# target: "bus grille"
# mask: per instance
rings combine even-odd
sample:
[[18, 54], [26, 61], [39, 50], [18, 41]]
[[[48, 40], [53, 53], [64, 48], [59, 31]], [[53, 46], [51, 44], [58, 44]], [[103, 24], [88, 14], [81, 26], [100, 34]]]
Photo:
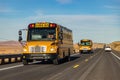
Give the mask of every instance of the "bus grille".
[[32, 53], [45, 52], [46, 52], [46, 46], [30, 46], [29, 49], [30, 52]]

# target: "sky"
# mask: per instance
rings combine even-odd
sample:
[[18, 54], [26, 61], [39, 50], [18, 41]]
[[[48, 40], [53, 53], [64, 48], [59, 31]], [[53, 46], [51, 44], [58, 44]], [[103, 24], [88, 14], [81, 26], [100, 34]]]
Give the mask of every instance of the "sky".
[[19, 29], [22, 29], [27, 28], [28, 24], [36, 22], [52, 22], [57, 23], [70, 29], [73, 31], [73, 39], [75, 43], [80, 41], [82, 39], [90, 39], [94, 41], [92, 42], [106, 43], [110, 43], [114, 41], [120, 41], [120, 0], [0, 0], [0, 41], [13, 40], [17, 41], [18, 39], [18, 33]]

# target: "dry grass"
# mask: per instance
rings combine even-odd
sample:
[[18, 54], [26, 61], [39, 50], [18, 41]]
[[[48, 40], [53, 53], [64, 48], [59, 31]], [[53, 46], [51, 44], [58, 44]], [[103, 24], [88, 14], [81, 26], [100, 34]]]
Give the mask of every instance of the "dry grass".
[[5, 42], [0, 42], [0, 54], [17, 54], [22, 52], [22, 47], [20, 43], [16, 41], [3, 41]]
[[103, 48], [105, 44], [103, 43], [94, 43], [93, 45], [93, 49], [99, 48]]
[[120, 41], [116, 41], [114, 42], [113, 42], [110, 44], [111, 48], [117, 51], [120, 51]]
[[73, 46], [73, 47], [75, 51], [75, 52], [79, 52], [79, 46], [76, 42]]

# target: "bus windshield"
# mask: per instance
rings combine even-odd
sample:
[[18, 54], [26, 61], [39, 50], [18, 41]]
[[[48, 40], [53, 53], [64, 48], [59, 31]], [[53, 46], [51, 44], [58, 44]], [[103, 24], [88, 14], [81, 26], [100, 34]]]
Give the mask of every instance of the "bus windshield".
[[29, 29], [28, 32], [28, 41], [33, 41], [46, 40], [55, 40], [56, 38], [56, 32], [55, 28], [31, 28], [33, 29]]
[[89, 42], [81, 42], [81, 45], [84, 46], [90, 46], [92, 44]]

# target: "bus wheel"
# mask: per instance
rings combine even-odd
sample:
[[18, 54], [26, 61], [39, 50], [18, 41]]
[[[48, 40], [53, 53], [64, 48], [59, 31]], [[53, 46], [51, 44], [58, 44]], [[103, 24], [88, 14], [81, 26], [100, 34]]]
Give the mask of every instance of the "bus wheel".
[[54, 59], [53, 60], [53, 64], [58, 65], [59, 63], [59, 62], [58, 58]]
[[28, 60], [23, 60], [23, 64], [25, 65], [28, 65]]
[[67, 61], [67, 62], [71, 61], [70, 55], [69, 55], [65, 57], [65, 61]]
[[68, 56], [67, 59], [68, 62], [71, 61], [70, 56]]
[[67, 61], [70, 61], [70, 56], [71, 52], [70, 54], [70, 49], [68, 49], [68, 52]]

